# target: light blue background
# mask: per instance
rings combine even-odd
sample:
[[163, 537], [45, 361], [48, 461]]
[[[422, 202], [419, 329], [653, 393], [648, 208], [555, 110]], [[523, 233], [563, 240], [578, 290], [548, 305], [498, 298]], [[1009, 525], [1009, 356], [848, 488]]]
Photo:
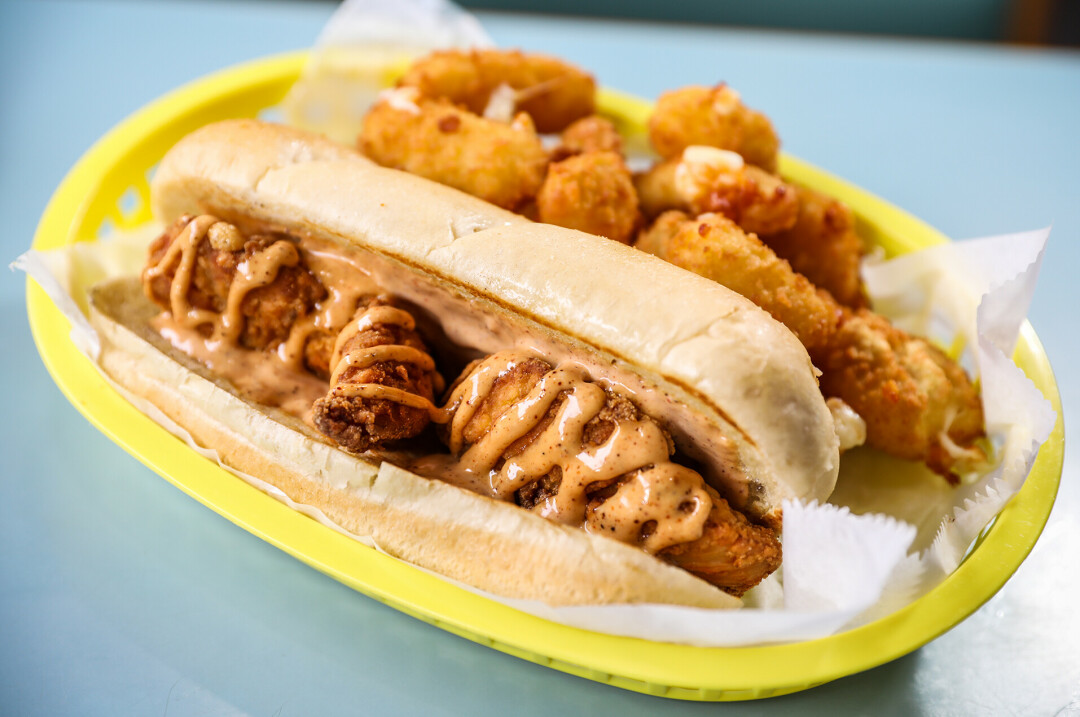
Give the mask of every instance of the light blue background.
[[[256, 539], [177, 491], [100, 435], [62, 398], [35, 354], [25, 317], [24, 278], [13, 274], [0, 282], [3, 471], [0, 483], [0, 714], [179, 715], [670, 713], [1050, 714], [1080, 711], [1080, 623], [1074, 607], [1080, 588], [1080, 500], [1074, 451], [1067, 452], [1062, 490], [1050, 523], [1031, 557], [1001, 592], [964, 624], [910, 656], [802, 694], [760, 703], [713, 705], [669, 702], [604, 686], [539, 667], [451, 636], [353, 592]], [[1080, 55], [1074, 52], [1007, 49], [988, 45], [758, 32], [485, 14], [483, 22], [499, 43], [558, 54], [593, 70], [603, 84], [650, 97], [674, 85], [728, 81], [775, 120], [786, 150], [871, 190], [959, 239], [1055, 225], [1031, 317], [1056, 368], [1073, 441], [1080, 403], [1077, 271], [1080, 267]], [[47, 198], [76, 159], [113, 124], [168, 89], [238, 61], [310, 45], [333, 8], [323, 3], [233, 2], [0, 2], [0, 256], [10, 260], [27, 248]]]

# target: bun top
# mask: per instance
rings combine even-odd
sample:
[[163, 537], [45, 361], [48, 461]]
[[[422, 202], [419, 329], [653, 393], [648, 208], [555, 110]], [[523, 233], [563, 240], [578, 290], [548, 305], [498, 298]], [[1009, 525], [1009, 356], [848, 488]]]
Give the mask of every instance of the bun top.
[[184, 213], [213, 213], [225, 217], [243, 217], [278, 228], [358, 247], [424, 272], [486, 306], [509, 308], [553, 334], [598, 349], [609, 363], [624, 363], [675, 399], [676, 411], [688, 408], [705, 419], [706, 431], [718, 431], [736, 449], [738, 468], [748, 481], [752, 516], [778, 519], [780, 502], [786, 498], [826, 500], [835, 485], [839, 462], [838, 438], [808, 354], [792, 333], [755, 305], [725, 287], [622, 244], [573, 230], [535, 223], [448, 187], [395, 170], [380, 167], [353, 150], [299, 130], [250, 120], [231, 120], [203, 127], [180, 141], [162, 160], [150, 186], [155, 215], [168, 223]]

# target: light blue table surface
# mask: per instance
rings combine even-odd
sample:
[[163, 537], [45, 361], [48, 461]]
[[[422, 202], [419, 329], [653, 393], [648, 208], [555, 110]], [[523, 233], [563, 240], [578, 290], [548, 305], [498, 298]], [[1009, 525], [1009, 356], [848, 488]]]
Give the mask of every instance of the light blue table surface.
[[[1034, 553], [1001, 592], [961, 625], [922, 649], [882, 667], [802, 693], [765, 702], [721, 705], [672, 702], [619, 690], [527, 663], [442, 632], [355, 593], [244, 532], [159, 479], [90, 426], [56, 389], [38, 358], [27, 325], [22, 274], [0, 280], [2, 478], [0, 482], [0, 713], [15, 715], [614, 714], [1080, 714], [1080, 466], [1069, 450], [1057, 505]], [[877, 193], [958, 239], [1055, 225], [1031, 317], [1057, 371], [1071, 441], [1079, 438], [1080, 376], [1074, 361], [1080, 350], [1080, 55], [1074, 52], [1009, 49], [990, 46], [565, 20], [485, 14], [482, 21], [499, 43], [556, 53], [593, 70], [603, 84], [649, 97], [678, 84], [728, 81], [772, 117], [789, 151]], [[66, 171], [99, 136], [143, 104], [186, 81], [239, 61], [310, 45], [333, 8], [326, 3], [236, 2], [0, 2], [0, 257], [9, 261], [28, 247], [39, 215]]]

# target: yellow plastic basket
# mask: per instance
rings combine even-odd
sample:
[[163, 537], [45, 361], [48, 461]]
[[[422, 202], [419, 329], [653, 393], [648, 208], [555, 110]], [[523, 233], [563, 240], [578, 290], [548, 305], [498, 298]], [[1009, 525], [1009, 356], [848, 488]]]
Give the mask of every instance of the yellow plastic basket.
[[[98, 429], [170, 482], [238, 525], [358, 591], [441, 628], [521, 658], [593, 680], [649, 694], [691, 700], [745, 700], [795, 692], [877, 666], [917, 649], [969, 616], [1004, 584], [1031, 550], [1048, 517], [1060, 479], [1063, 456], [1063, 429], [1059, 395], [1048, 360], [1030, 325], [1024, 324], [1015, 359], [1057, 410], [1058, 419], [1050, 440], [1042, 447], [1029, 478], [968, 558], [946, 581], [920, 599], [884, 619], [835, 636], [793, 644], [738, 648], [700, 648], [605, 635], [551, 623], [482, 598], [370, 549], [294, 511], [197, 455], [123, 400], [101, 378], [93, 366], [69, 341], [69, 323], [34, 282], [28, 279], [27, 300], [31, 329], [44, 362], [64, 394]], [[80, 241], [93, 241], [109, 227], [133, 228], [150, 221], [148, 177], [167, 149], [184, 135], [205, 123], [229, 117], [253, 117], [278, 104], [300, 74], [306, 55], [297, 53], [252, 62], [211, 75], [172, 92], [128, 118], [94, 145], [67, 175], [51, 199], [35, 234], [34, 248], [49, 249]], [[791, 157], [783, 157], [780, 170], [789, 177], [839, 197], [853, 207], [866, 236], [893, 255], [946, 240], [938, 231], [871, 195]], [[605, 91], [600, 104], [628, 128], [641, 130], [650, 105], [632, 97]]]

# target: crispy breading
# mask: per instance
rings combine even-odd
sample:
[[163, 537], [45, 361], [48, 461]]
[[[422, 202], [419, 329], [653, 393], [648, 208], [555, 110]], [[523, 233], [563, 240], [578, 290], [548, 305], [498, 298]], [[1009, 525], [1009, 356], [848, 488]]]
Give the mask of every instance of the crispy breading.
[[771, 529], [751, 523], [740, 513], [730, 508], [729, 504], [712, 489], [707, 488], [713, 499], [713, 505], [700, 539], [671, 547], [659, 553], [660, 557], [738, 596], [753, 587], [779, 567], [782, 561], [782, 546], [776, 533]]
[[704, 214], [693, 220], [679, 212], [669, 212], [660, 216], [654, 224], [640, 236], [635, 246], [679, 266], [721, 283], [759, 305], [791, 330], [808, 349], [821, 346], [828, 341], [839, 320], [839, 308], [828, 296], [821, 293], [804, 277], [795, 273], [787, 262], [779, 258], [755, 236], [745, 232], [729, 219], [719, 214]]
[[[429, 423], [430, 415], [427, 410], [389, 399], [349, 394], [348, 387], [370, 384], [401, 390], [432, 402], [434, 398], [434, 372], [410, 361], [384, 360], [365, 366], [346, 366], [333, 381], [328, 394], [313, 405], [315, 424], [320, 431], [348, 450], [358, 452], [384, 447], [389, 443], [417, 436]], [[375, 323], [370, 326], [361, 328], [341, 342], [341, 353], [381, 346], [407, 346], [426, 353], [427, 348], [415, 329], [392, 323]], [[357, 309], [358, 318], [374, 307], [386, 305], [386, 301], [376, 298]]]
[[315, 329], [307, 338], [304, 348], [304, 366], [313, 374], [325, 380], [329, 380], [331, 372], [330, 364], [336, 336], [327, 331], [320, 329]]
[[574, 122], [563, 131], [560, 136], [560, 144], [555, 154], [559, 158], [587, 152], [612, 152], [623, 156], [623, 141], [614, 124], [609, 120], [598, 115], [590, 115]]
[[[539, 359], [534, 358], [516, 362], [496, 379], [490, 391], [486, 394], [463, 430], [463, 439], [468, 444], [476, 443], [488, 432], [498, 418], [523, 400], [550, 369], [547, 363]], [[463, 380], [479, 362], [474, 362], [462, 373]]]
[[543, 184], [536, 199], [537, 217], [542, 222], [579, 230], [616, 240], [622, 243], [629, 243], [640, 220], [637, 194], [632, 181], [631, 174], [620, 156], [614, 152], [604, 151], [579, 154], [551, 164]]
[[431, 99], [443, 99], [466, 108], [477, 115], [484, 114], [494, 92], [502, 85], [515, 91], [516, 109], [531, 116], [539, 131], [545, 133], [561, 131], [572, 122], [593, 113], [595, 106], [595, 82], [589, 74], [555, 57], [510, 50], [485, 49], [481, 50], [449, 50], [435, 52], [415, 62], [399, 81], [399, 86], [417, 88], [422, 96]]
[[807, 277], [815, 285], [828, 291], [840, 304], [853, 308], [867, 307], [868, 301], [859, 273], [860, 263], [864, 250], [863, 243], [856, 233], [854, 217], [847, 205], [840, 201], [804, 187], [795, 186], [798, 206], [797, 221], [791, 227], [778, 233], [762, 229], [760, 233], [762, 240], [780, 256], [790, 262], [793, 269]]
[[[243, 348], [260, 349], [275, 346], [286, 339], [294, 322], [311, 312], [318, 301], [325, 296], [325, 290], [319, 282], [303, 265], [302, 260], [294, 265], [280, 266], [271, 282], [247, 291], [239, 305], [244, 324], [237, 341]], [[241, 265], [285, 237], [278, 235], [254, 235], [239, 242], [236, 249], [214, 247], [213, 241], [205, 240], [198, 242], [187, 299], [192, 307], [220, 314], [226, 310], [230, 289]], [[179, 263], [178, 259], [163, 271], [144, 281], [147, 296], [166, 311], [171, 310], [170, 291]], [[170, 246], [193, 218], [186, 216], [181, 218], [150, 244], [148, 256], [148, 266], [154, 266], [164, 258]]]
[[813, 353], [814, 362], [822, 371], [821, 384], [824, 394], [844, 399], [866, 421], [868, 443], [892, 455], [924, 462], [934, 471], [950, 478], [986, 458], [975, 442], [984, 435], [983, 416], [979, 394], [961, 367], [924, 339], [913, 337], [891, 325], [885, 318], [864, 309], [852, 312], [845, 311], [840, 325], [828, 343]]
[[416, 98], [414, 103], [406, 97], [390, 97], [375, 104], [365, 117], [358, 143], [359, 149], [370, 158], [384, 166], [401, 169], [456, 188], [504, 208], [513, 209], [535, 196], [543, 181], [548, 158], [533, 124], [527, 115], [521, 114], [510, 124], [486, 119], [443, 100]]
[[656, 164], [649, 170], [634, 177], [645, 216], [655, 217], [665, 211], [676, 209], [692, 214], [719, 213], [731, 219], [747, 232], [759, 234], [779, 232], [792, 227], [798, 217], [799, 207], [795, 189], [778, 177], [752, 165], [745, 164], [737, 154], [710, 147], [691, 146], [679, 156]]
[[867, 444], [899, 457], [922, 462], [951, 481], [986, 458], [976, 443], [985, 433], [979, 394], [963, 369], [924, 339], [914, 337], [891, 325], [886, 319], [864, 309], [852, 311], [838, 304], [829, 293], [818, 289], [754, 236], [745, 233], [727, 218], [713, 214], [692, 219], [679, 212], [667, 212], [639, 236], [635, 246], [720, 283], [753, 301], [783, 323], [803, 342], [816, 366], [823, 372], [820, 383], [825, 396], [845, 400], [867, 423]]
[[690, 86], [664, 93], [658, 99], [649, 122], [649, 136], [653, 147], [660, 156], [666, 159], [678, 156], [687, 146], [704, 145], [733, 151], [741, 155], [747, 162], [771, 172], [776, 170], [779, 147], [779, 140], [768, 118], [763, 114], [747, 107], [742, 103], [739, 93], [724, 83], [714, 87]]
[[[708, 503], [702, 509], [708, 511], [700, 537], [662, 550], [658, 555], [735, 595], [742, 594], [778, 567], [781, 557], [781, 548], [777, 534], [769, 528], [755, 525], [733, 510], [716, 491], [706, 486], [698, 473], [682, 468], [683, 476], [688, 476], [706, 491]], [[539, 359], [529, 358], [512, 364], [497, 377], [464, 427], [462, 453], [485, 438], [503, 416], [516, 410], [551, 370], [551, 366]], [[652, 421], [628, 397], [606, 390], [603, 405], [583, 426], [580, 446], [586, 451], [597, 449], [609, 441], [618, 429]], [[514, 500], [523, 507], [532, 510], [556, 499], [563, 487], [563, 469], [557, 464], [544, 475], [534, 478], [515, 491]], [[623, 484], [651, 471], [654, 465], [637, 467], [628, 473], [596, 480], [586, 487], [586, 514], [594, 518], [609, 506]], [[555, 398], [541, 418], [502, 452], [500, 462], [522, 454], [549, 429], [560, 413], [569, 392], [565, 390]], [[644, 545], [656, 526], [653, 520], [640, 525], [639, 544]], [[659, 431], [665, 441], [661, 454], [672, 455], [676, 448], [666, 432]], [[467, 379], [483, 363], [479, 361], [469, 365], [457, 383]]]

